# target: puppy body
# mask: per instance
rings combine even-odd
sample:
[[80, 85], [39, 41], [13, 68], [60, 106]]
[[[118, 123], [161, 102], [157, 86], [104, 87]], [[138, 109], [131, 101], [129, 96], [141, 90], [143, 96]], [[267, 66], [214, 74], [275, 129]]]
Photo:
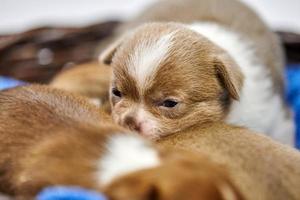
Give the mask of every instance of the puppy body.
[[[97, 107], [90, 103], [84, 98], [55, 89], [35, 85], [8, 90], [0, 93], [0, 142], [0, 165], [1, 169], [0, 182], [0, 192], [22, 196], [26, 199], [33, 196], [43, 188], [52, 185], [80, 186], [98, 190], [105, 184], [117, 176], [143, 168], [153, 167], [159, 164], [157, 152], [144, 141], [136, 136], [125, 135], [126, 131], [122, 128], [112, 124], [109, 117], [99, 111]], [[137, 157], [142, 150], [142, 156]]]
[[95, 62], [91, 62], [79, 65], [71, 69], [67, 69], [56, 75], [49, 85], [52, 87], [60, 89], [82, 95], [87, 97], [94, 103], [102, 108], [108, 112], [110, 112], [110, 106], [108, 101], [109, 89], [109, 85], [111, 78], [111, 68], [102, 64]]
[[226, 171], [219, 166], [212, 162], [200, 153], [195, 154], [188, 151], [169, 150], [161, 154], [162, 164], [156, 167], [140, 170], [119, 178], [115, 180], [104, 189], [105, 193], [112, 199], [129, 200], [133, 199], [150, 200], [156, 199], [167, 200], [181, 200], [186, 199], [197, 200], [201, 199], [220, 200], [241, 200], [245, 198], [243, 196], [239, 191], [231, 182]]
[[[223, 120], [233, 124], [245, 126], [266, 134], [286, 144], [293, 144], [294, 136], [294, 126], [289, 112], [284, 103], [283, 96], [284, 83], [283, 78], [283, 57], [279, 42], [277, 38], [254, 12], [243, 4], [235, 0], [214, 0], [210, 1], [182, 0], [165, 0], [159, 2], [146, 10], [132, 22], [120, 28], [120, 32], [146, 22], [158, 21], [162, 23], [152, 23], [143, 25], [120, 38], [101, 55], [100, 60], [113, 66], [113, 76], [112, 87], [117, 95], [111, 92], [112, 112], [114, 119], [121, 124], [145, 134], [152, 138], [157, 138], [163, 135], [167, 135], [190, 126], [201, 123], [200, 119], [204, 121], [212, 121]], [[170, 99], [177, 104], [174, 109], [164, 106], [165, 102], [170, 103]], [[181, 23], [167, 23], [170, 21]]]
[[[33, 199], [35, 195], [45, 187], [54, 185], [79, 186], [105, 192], [109, 198], [116, 200], [129, 200], [133, 199], [140, 200], [153, 199], [153, 194], [159, 199], [165, 200], [184, 199], [183, 192], [193, 200], [208, 196], [215, 200], [244, 199], [228, 177], [227, 172], [206, 158], [187, 152], [175, 152], [157, 148], [141, 138], [128, 132], [122, 128], [111, 123], [108, 117], [98, 111], [97, 107], [89, 103], [86, 99], [61, 91], [43, 86], [26, 86], [0, 92], [0, 192], [12, 195], [23, 200]], [[203, 185], [203, 189], [194, 191], [194, 185]], [[174, 184], [174, 175], [181, 179]], [[176, 174], [180, 171], [185, 171], [184, 175]], [[138, 183], [133, 191], [131, 185]], [[194, 177], [194, 172], [199, 170], [198, 175]]]
[[[44, 178], [43, 176], [54, 179], [62, 177], [52, 175], [61, 171], [68, 172], [68, 169], [64, 169], [64, 166], [59, 166], [60, 162], [55, 160], [55, 156], [44, 154], [46, 146], [51, 145], [51, 141], [56, 137], [65, 137], [65, 141], [60, 142], [67, 142], [68, 136], [71, 140], [73, 135], [79, 134], [81, 132], [87, 132], [91, 134], [97, 132], [97, 124], [101, 122], [104, 128], [100, 132], [99, 136], [89, 136], [87, 139], [98, 137], [98, 140], [94, 140], [95, 144], [103, 143], [105, 132], [120, 132], [120, 129], [110, 129], [106, 127], [109, 121], [109, 117], [105, 117], [97, 108], [89, 104], [86, 99], [54, 89], [49, 88], [42, 86], [31, 86], [27, 87], [22, 87], [10, 90], [0, 92], [0, 139], [1, 143], [0, 148], [0, 160], [1, 172], [0, 191], [8, 193], [31, 191], [35, 191], [37, 187], [30, 187], [33, 185], [38, 185], [51, 184], [51, 182], [38, 181]], [[66, 146], [64, 150], [68, 150], [70, 157], [60, 149], [52, 149], [52, 153], [65, 156], [65, 162], [76, 162], [76, 158], [90, 151], [76, 152], [76, 141], [73, 141], [74, 145]], [[89, 163], [82, 163], [83, 167], [75, 170], [84, 169]], [[51, 169], [52, 173], [47, 174], [47, 170]], [[52, 168], [47, 166], [52, 162]], [[85, 182], [86, 178], [79, 181]], [[73, 168], [70, 165], [66, 167]], [[91, 155], [95, 157], [95, 153]]]
[[239, 188], [246, 199], [268, 199], [272, 200], [291, 199], [299, 199], [300, 195], [300, 155], [298, 151], [289, 147], [274, 142], [270, 139], [243, 128], [217, 123], [213, 123], [203, 127], [168, 136], [159, 141], [159, 145], [166, 147], [171, 147], [179, 149], [188, 149], [206, 155], [214, 161], [224, 166], [229, 172], [232, 179]]

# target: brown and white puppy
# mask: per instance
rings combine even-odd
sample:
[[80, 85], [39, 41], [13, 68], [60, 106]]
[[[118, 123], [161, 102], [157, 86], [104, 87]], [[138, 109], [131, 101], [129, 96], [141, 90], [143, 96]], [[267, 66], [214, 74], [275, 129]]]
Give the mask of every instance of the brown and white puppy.
[[[56, 162], [54, 156], [49, 158], [49, 163], [46, 153], [42, 158], [44, 162], [35, 163], [35, 157], [42, 153], [35, 153], [35, 151], [42, 151], [45, 146], [53, 140], [50, 138], [63, 137], [65, 133], [67, 138], [82, 132], [92, 132], [98, 129], [94, 126], [101, 124], [100, 132], [104, 132], [99, 136], [104, 136], [107, 132], [111, 133], [114, 129], [120, 133], [120, 129], [110, 128], [109, 123], [110, 118], [103, 114], [93, 105], [89, 103], [87, 99], [76, 96], [63, 91], [44, 86], [37, 86], [32, 86], [20, 87], [0, 92], [0, 165], [1, 169], [0, 182], [0, 191], [7, 193], [14, 193], [24, 186], [28, 185], [32, 185], [39, 180], [33, 173], [39, 174], [45, 166], [52, 162]], [[63, 153], [69, 160], [76, 162], [76, 157], [73, 156], [77, 150], [76, 145], [67, 146], [63, 152], [70, 148], [69, 151], [75, 151], [69, 157]], [[62, 166], [51, 165], [59, 170], [67, 170]], [[31, 171], [31, 166], [41, 165], [41, 168], [37, 168]], [[60, 149], [54, 149], [59, 155]], [[86, 178], [80, 181], [85, 182]], [[104, 142], [100, 140], [94, 142]], [[75, 175], [80, 177], [80, 173]], [[48, 174], [54, 178], [53, 174]], [[36, 190], [33, 186], [31, 190]], [[50, 164], [48, 170], [51, 169]], [[84, 166], [89, 164], [87, 162]]]
[[[86, 99], [55, 89], [42, 86], [26, 86], [0, 92], [0, 192], [9, 194], [19, 199], [31, 199], [41, 190], [45, 187], [54, 185], [79, 186], [104, 192], [111, 200], [151, 200], [155, 199], [166, 200], [187, 199], [196, 200], [200, 199], [223, 200], [242, 200], [243, 198], [228, 176], [226, 171], [203, 156], [183, 151], [171, 151], [157, 148], [136, 135], [128, 133], [125, 129], [111, 123], [107, 117], [98, 111], [97, 107], [89, 103]], [[176, 175], [177, 180], [173, 182]]]
[[279, 42], [276, 37], [253, 11], [238, 0], [162, 0], [146, 10], [134, 21], [121, 28], [123, 30], [134, 27], [145, 22], [160, 22], [158, 23], [147, 23], [125, 34], [100, 55], [101, 61], [112, 66], [113, 70], [113, 79], [111, 87], [111, 94], [112, 114], [115, 121], [122, 125], [135, 130], [150, 138], [157, 138], [177, 132], [201, 123], [217, 121], [225, 121], [232, 124], [245, 126], [266, 134], [279, 141], [291, 145], [294, 139], [294, 126], [289, 112], [284, 104], [283, 95], [283, 58]]
[[269, 138], [246, 129], [220, 123], [208, 123], [207, 125], [203, 125], [199, 128], [190, 129], [180, 133], [171, 135], [161, 139], [158, 143], [164, 147], [169, 147], [177, 149], [187, 149], [196, 153], [198, 152], [205, 155], [212, 160], [222, 165], [228, 170], [229, 174], [233, 181], [238, 187], [246, 199], [252, 200], [256, 199], [263, 200], [295, 200], [300, 199], [300, 155], [299, 151], [285, 145], [275, 142]]
[[186, 199], [197, 200], [201, 199], [202, 200], [241, 200], [245, 198], [231, 182], [225, 170], [218, 166], [205, 157], [201, 157], [201, 153], [193, 154], [189, 152], [179, 151], [174, 151], [164, 152], [162, 155], [162, 164], [157, 167], [140, 170], [121, 177], [116, 179], [104, 189], [105, 194], [112, 200], [152, 200], [156, 199], [167, 200], [182, 200]]
[[96, 62], [88, 62], [90, 63], [81, 64], [70, 69], [65, 70], [58, 74], [54, 78], [49, 85], [56, 88], [82, 95], [87, 97], [94, 103], [102, 108], [108, 112], [110, 112], [110, 106], [108, 98], [109, 92], [109, 86], [111, 78], [111, 68], [103, 64]]

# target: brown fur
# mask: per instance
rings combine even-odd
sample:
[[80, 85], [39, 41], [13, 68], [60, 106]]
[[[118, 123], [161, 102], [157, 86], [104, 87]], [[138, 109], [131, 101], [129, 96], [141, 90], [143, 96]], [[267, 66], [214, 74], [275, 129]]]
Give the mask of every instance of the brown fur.
[[198, 153], [194, 154], [187, 151], [163, 151], [162, 159], [164, 160], [162, 165], [158, 167], [149, 169], [141, 170], [119, 178], [109, 185], [104, 190], [105, 194], [112, 200], [181, 200], [186, 199], [193, 200], [197, 200], [201, 199], [206, 200], [240, 200], [244, 199], [236, 187], [232, 184], [227, 175], [226, 171], [219, 166], [213, 163], [205, 157]]
[[[241, 108], [231, 102], [239, 99], [239, 93], [243, 86], [243, 76], [238, 66], [227, 52], [219, 48], [217, 44], [210, 43], [206, 38], [194, 33], [182, 25], [198, 22], [211, 22], [216, 23], [227, 30], [236, 34], [242, 42], [249, 45], [249, 50], [253, 55], [253, 66], [267, 67], [265, 76], [270, 76], [271, 82], [266, 81], [269, 85], [265, 84], [263, 93], [267, 94], [266, 99], [261, 101], [273, 100], [278, 97], [283, 97], [284, 91], [283, 71], [284, 61], [279, 40], [270, 30], [255, 12], [238, 0], [161, 0], [146, 9], [133, 20], [125, 24], [116, 32], [116, 36], [123, 35], [114, 42], [100, 55], [101, 61], [112, 66], [114, 79], [111, 86], [121, 92], [122, 98], [111, 95], [112, 113], [114, 120], [123, 126], [139, 132], [144, 135], [153, 139], [183, 130], [194, 125], [214, 121], [224, 121], [224, 119], [236, 124], [246, 124], [248, 128], [253, 128], [282, 142], [293, 144], [293, 124], [291, 114], [283, 98], [275, 105], [281, 113], [277, 120], [283, 121], [282, 129], [289, 129], [286, 138], [275, 131], [270, 123], [260, 124], [254, 113], [250, 111], [245, 120], [241, 120], [236, 119], [238, 112], [247, 113], [244, 99]], [[148, 45], [138, 46], [142, 44], [153, 44], [170, 33], [175, 33], [172, 39], [171, 47], [155, 72], [148, 85], [140, 92], [137, 87], [137, 80], [140, 76], [131, 78], [128, 68], [133, 65], [131, 59], [138, 55]], [[180, 104], [174, 109], [162, 109], [161, 104], [167, 99], [175, 100]], [[141, 110], [145, 113], [144, 119], [139, 119], [138, 115]], [[253, 116], [253, 120], [246, 120]], [[153, 127], [149, 132], [149, 126]], [[256, 108], [261, 104], [257, 103]]]
[[[55, 185], [78, 186], [105, 192], [112, 200], [138, 200], [153, 199], [150, 191], [155, 186], [156, 199], [166, 200], [183, 199], [188, 196], [192, 199], [198, 199], [202, 197], [209, 197], [213, 200], [221, 200], [243, 199], [239, 192], [227, 176], [227, 172], [206, 158], [198, 155], [182, 151], [177, 152], [164, 150], [159, 150], [162, 164], [156, 168], [141, 171], [120, 177], [107, 186], [100, 185], [96, 178], [96, 172], [98, 172], [97, 163], [105, 151], [106, 140], [113, 135], [125, 133], [127, 131], [111, 123], [108, 117], [102, 113], [85, 99], [75, 95], [45, 86], [32, 85], [0, 92], [0, 180], [0, 191], [25, 200], [31, 199], [44, 187]], [[139, 185], [132, 190], [133, 181], [138, 181]], [[174, 176], [179, 179], [174, 185]], [[200, 190], [196, 186], [201, 186]]]
[[[55, 155], [64, 157], [66, 163], [68, 168], [72, 168], [77, 157], [90, 153], [91, 149], [86, 149], [86, 151], [76, 151], [76, 140], [71, 140], [83, 131], [90, 135], [87, 139], [93, 139], [96, 144], [102, 140], [95, 140], [95, 137], [102, 137], [107, 132], [111, 132], [116, 129], [119, 133], [120, 128], [105, 128], [109, 125], [110, 118], [103, 114], [94, 106], [89, 104], [86, 99], [61, 91], [43, 86], [28, 86], [0, 92], [0, 139], [1, 143], [0, 148], [0, 164], [1, 168], [0, 183], [0, 191], [8, 193], [35, 191], [42, 185], [51, 184], [50, 180], [62, 178], [59, 183], [63, 183], [67, 184], [69, 180], [63, 180], [63, 177], [53, 176], [61, 171], [68, 172], [63, 166], [55, 165], [61, 162], [55, 159]], [[45, 148], [54, 144], [50, 142], [63, 136], [61, 143], [65, 144], [64, 140], [68, 139], [69, 145], [63, 148], [69, 152], [62, 155], [60, 148], [55, 149], [47, 155]], [[82, 163], [79, 167], [78, 171], [83, 170], [90, 163]], [[102, 129], [96, 126], [99, 122], [102, 126]], [[39, 182], [39, 179], [49, 181], [47, 182]], [[52, 170], [48, 174], [46, 170]], [[100, 132], [99, 136], [94, 134]], [[52, 164], [52, 167], [46, 168]], [[82, 179], [81, 182], [86, 182]]]
[[63, 71], [56, 76], [54, 78], [49, 85], [55, 88], [61, 89], [78, 94], [85, 96], [89, 98], [93, 101], [99, 102], [101, 107], [108, 112], [110, 112], [110, 107], [108, 99], [109, 89], [109, 85], [111, 78], [111, 68], [105, 65], [101, 64], [97, 62], [91, 62], [82, 64], [70, 69]]
[[286, 146], [277, 143], [268, 138], [252, 132], [246, 129], [218, 123], [212, 123], [202, 127], [189, 130], [181, 133], [168, 136], [159, 141], [159, 145], [165, 147], [169, 147], [177, 149], [187, 149], [196, 152], [200, 152], [216, 162], [224, 166], [229, 172], [231, 178], [241, 191], [245, 198], [250, 200], [254, 199], [261, 200], [295, 200], [300, 198], [300, 153], [296, 150]]
[[[272, 32], [255, 12], [243, 3], [238, 0], [169, 0], [160, 0], [147, 8], [132, 20], [121, 26], [110, 40], [110, 43], [121, 34], [138, 26], [144, 23], [151, 22], [169, 22], [192, 23], [196, 21], [200, 21], [215, 22], [224, 26], [240, 34], [245, 40], [249, 40], [254, 43], [254, 47], [258, 60], [260, 61], [269, 68], [271, 76], [274, 82], [274, 92], [280, 92], [283, 96], [284, 84], [283, 74], [284, 66], [284, 57], [279, 38]], [[101, 45], [103, 50], [109, 42], [105, 42], [106, 45]]]
[[[229, 99], [238, 99], [240, 90], [243, 83], [243, 76], [239, 68], [226, 52], [203, 37], [179, 24], [173, 23], [152, 23], [140, 27], [118, 43], [114, 44], [116, 52], [110, 51], [114, 56], [111, 64], [113, 68], [113, 77], [112, 88], [116, 88], [123, 94], [122, 99], [111, 94], [112, 110], [112, 114], [115, 120], [122, 125], [137, 130], [141, 129], [137, 125], [131, 126], [131, 121], [137, 121], [137, 110], [133, 107], [143, 107], [159, 124], [154, 133], [150, 137], [170, 134], [184, 129], [194, 125], [206, 122], [223, 120], [227, 113], [230, 102]], [[174, 32], [173, 44], [168, 53], [168, 55], [159, 66], [148, 84], [140, 88], [136, 81], [136, 77], [132, 77], [128, 68], [131, 67], [131, 56], [141, 41], [156, 41], [164, 35]], [[159, 106], [161, 102], [171, 97], [176, 98], [179, 105], [172, 109], [167, 109]], [[129, 117], [134, 119], [127, 123]]]

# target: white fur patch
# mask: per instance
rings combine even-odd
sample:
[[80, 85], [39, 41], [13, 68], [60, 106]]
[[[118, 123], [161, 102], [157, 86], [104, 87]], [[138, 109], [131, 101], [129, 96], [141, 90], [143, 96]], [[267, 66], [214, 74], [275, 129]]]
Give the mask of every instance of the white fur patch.
[[90, 102], [98, 107], [100, 107], [102, 104], [102, 100], [98, 98], [90, 98], [89, 100]]
[[146, 141], [139, 137], [134, 135], [115, 135], [110, 138], [108, 142], [107, 149], [107, 153], [102, 157], [98, 164], [98, 173], [97, 177], [100, 185], [107, 184], [116, 178], [125, 174], [139, 170], [158, 166], [160, 162], [158, 154], [155, 149], [151, 148], [146, 142]]
[[169, 49], [172, 45], [172, 38], [174, 34], [175, 33], [170, 33], [163, 36], [156, 41], [146, 40], [139, 43], [136, 48], [134, 52], [131, 56], [128, 64], [129, 68], [129, 72], [130, 72], [132, 76], [137, 78], [137, 81], [141, 89], [143, 89], [148, 81], [151, 80], [151, 75], [153, 75], [156, 71], [159, 66], [159, 65], [165, 58], [168, 54]]
[[237, 196], [234, 191], [232, 187], [226, 183], [222, 183], [220, 184], [218, 189], [219, 189], [222, 196], [224, 200], [237, 200]]
[[242, 39], [239, 35], [224, 28], [217, 24], [211, 23], [196, 23], [188, 26], [188, 27], [206, 37], [211, 41], [227, 51], [240, 67], [245, 77], [244, 85], [242, 89], [239, 102], [235, 101], [232, 106], [229, 114], [227, 118], [227, 122], [237, 125], [245, 126], [254, 130], [264, 133], [281, 142], [292, 145], [294, 142], [294, 126], [292, 120], [286, 117], [283, 108], [283, 103], [281, 97], [273, 92], [272, 89], [273, 82], [272, 82], [270, 73], [267, 68], [257, 60], [254, 51], [249, 42]]

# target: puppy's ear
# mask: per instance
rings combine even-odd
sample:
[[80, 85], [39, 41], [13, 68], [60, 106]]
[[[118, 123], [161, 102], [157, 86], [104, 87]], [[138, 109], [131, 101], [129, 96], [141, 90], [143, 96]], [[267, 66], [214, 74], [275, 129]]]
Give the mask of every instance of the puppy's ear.
[[110, 65], [112, 61], [112, 59], [115, 54], [117, 50], [121, 45], [124, 40], [124, 37], [122, 37], [118, 39], [111, 44], [100, 54], [99, 58], [99, 62], [102, 63], [107, 64], [105, 65]]
[[244, 76], [240, 68], [230, 56], [223, 52], [219, 54], [215, 60], [215, 67], [217, 75], [220, 81], [223, 86], [228, 92], [231, 97], [236, 100], [239, 100], [239, 94], [243, 85]]

